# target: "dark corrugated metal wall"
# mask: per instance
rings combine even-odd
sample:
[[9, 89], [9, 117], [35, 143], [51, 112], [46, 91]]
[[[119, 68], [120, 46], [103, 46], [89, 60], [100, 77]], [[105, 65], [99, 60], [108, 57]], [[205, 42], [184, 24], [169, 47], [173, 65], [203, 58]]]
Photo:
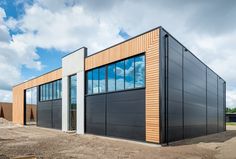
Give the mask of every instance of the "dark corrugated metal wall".
[[218, 111], [217, 106], [217, 78], [218, 78], [216, 74], [212, 71], [208, 69], [207, 72], [207, 117], [208, 115], [207, 122], [207, 132], [208, 134], [212, 133], [216, 133], [218, 131], [217, 116]]
[[188, 51], [184, 51], [183, 53], [184, 67], [183, 66], [184, 77], [183, 81], [184, 87], [183, 91], [184, 95], [184, 100], [183, 104], [184, 108], [184, 138], [188, 138], [200, 136], [206, 134], [206, 66], [204, 65]]
[[165, 87], [161, 85], [160, 87], [161, 95], [160, 107], [161, 111], [161, 141], [162, 143], [200, 136], [213, 133], [220, 132], [225, 130], [225, 121], [224, 117], [225, 107], [225, 82], [191, 53], [187, 50], [178, 42], [163, 30], [161, 32], [161, 39], [160, 70], [160, 81]]
[[114, 137], [118, 137], [131, 139], [145, 141], [145, 89], [141, 89], [137, 90], [134, 90], [117, 92], [97, 95], [86, 96], [86, 133], [111, 136]]
[[38, 118], [37, 119], [37, 126], [45, 127], [50, 128], [61, 129], [62, 127], [62, 101], [60, 100], [56, 100], [54, 101], [50, 101], [38, 102], [37, 111], [38, 115], [37, 113]]

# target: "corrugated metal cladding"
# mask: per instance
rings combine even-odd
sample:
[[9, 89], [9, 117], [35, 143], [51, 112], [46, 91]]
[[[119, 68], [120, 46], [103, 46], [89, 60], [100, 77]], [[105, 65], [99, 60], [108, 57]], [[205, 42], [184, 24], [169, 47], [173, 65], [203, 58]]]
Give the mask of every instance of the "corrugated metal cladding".
[[137, 89], [139, 90], [134, 90], [118, 92], [96, 95], [91, 95], [86, 97], [86, 133], [110, 136], [115, 137], [132, 139], [137, 140], [145, 141], [145, 89]]
[[162, 31], [162, 40], [164, 40], [162, 47], [166, 48], [162, 50], [162, 56], [166, 57], [165, 65], [166, 75], [162, 80], [166, 78], [166, 92], [161, 91], [167, 96], [165, 105], [162, 104], [162, 112], [166, 112], [162, 115], [166, 116], [161, 120], [166, 120], [161, 122], [164, 129], [163, 133], [165, 142], [173, 141], [200, 136], [208, 134], [220, 132], [225, 130], [224, 111], [225, 107], [224, 103], [225, 97], [225, 82], [212, 71], [192, 54], [183, 47], [183, 46], [170, 36], [164, 37], [166, 33]]
[[39, 100], [37, 107], [38, 118], [37, 119], [37, 126], [50, 128], [61, 129], [62, 127], [62, 100], [55, 100], [51, 101], [46, 101], [40, 102]]

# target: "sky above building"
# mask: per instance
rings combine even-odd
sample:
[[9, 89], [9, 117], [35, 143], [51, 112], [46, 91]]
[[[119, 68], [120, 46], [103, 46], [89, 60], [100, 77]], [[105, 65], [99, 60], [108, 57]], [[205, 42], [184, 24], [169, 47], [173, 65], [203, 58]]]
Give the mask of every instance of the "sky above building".
[[5, 0], [0, 0], [0, 97], [0, 101], [12, 101], [12, 86], [16, 84], [37, 76], [57, 68], [61, 67], [61, 57], [74, 50], [83, 46], [87, 47], [90, 54], [100, 50], [158, 26], [162, 26], [182, 43], [198, 57], [218, 74], [227, 81], [227, 107], [236, 107], [236, 23], [235, 19], [236, 15], [236, 1], [232, 0], [228, 0], [227, 3], [223, 0], [215, 0], [213, 4], [211, 0], [181, 0], [177, 1], [173, 0], [98, 0], [59, 0], [55, 1], [51, 0], [17, 0], [13, 1]]

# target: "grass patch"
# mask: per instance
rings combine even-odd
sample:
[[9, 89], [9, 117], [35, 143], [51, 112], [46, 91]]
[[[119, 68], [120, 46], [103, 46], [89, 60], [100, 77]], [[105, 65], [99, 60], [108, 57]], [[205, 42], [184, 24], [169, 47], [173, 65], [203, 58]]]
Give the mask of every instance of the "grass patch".
[[236, 122], [226, 122], [226, 125], [235, 126], [236, 126]]

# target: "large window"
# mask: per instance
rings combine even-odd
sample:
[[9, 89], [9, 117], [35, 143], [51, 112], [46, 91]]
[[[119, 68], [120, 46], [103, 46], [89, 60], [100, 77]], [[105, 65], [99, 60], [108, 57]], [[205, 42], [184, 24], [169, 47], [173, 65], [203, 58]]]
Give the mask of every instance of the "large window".
[[146, 86], [145, 85], [145, 57], [143, 56], [139, 56], [135, 57], [135, 87], [137, 88]]
[[70, 130], [76, 130], [76, 116], [77, 100], [77, 76], [75, 75], [69, 77], [69, 86], [70, 84], [69, 91], [69, 126]]
[[99, 69], [99, 93], [107, 92], [106, 91], [106, 67], [103, 67]]
[[26, 102], [25, 109], [25, 124], [30, 125], [32, 125], [36, 124], [37, 115], [36, 111], [37, 113], [37, 89], [36, 87], [32, 87], [34, 88], [27, 89], [25, 93], [25, 98]]
[[145, 55], [141, 55], [134, 57], [130, 58], [98, 68], [88, 71], [87, 70], [86, 77], [86, 84], [87, 84], [86, 88], [86, 92], [87, 94], [91, 94], [109, 92], [118, 91], [137, 88], [141, 88], [145, 87]]
[[108, 84], [108, 91], [110, 92], [111, 91], [115, 91], [115, 64], [110, 64], [112, 65], [108, 65], [108, 80], [107, 78]]
[[125, 60], [125, 89], [130, 89], [134, 88], [134, 58], [130, 58], [130, 59]]
[[124, 61], [119, 61], [121, 62], [117, 62], [116, 65], [116, 90], [124, 90]]
[[98, 71], [98, 69], [94, 69], [93, 72], [93, 93], [98, 93], [98, 89], [99, 91], [98, 86], [99, 88], [98, 83], [99, 85], [98, 80], [99, 76]]
[[44, 84], [40, 86], [40, 92], [39, 96], [40, 94], [39, 100], [41, 101], [45, 101], [52, 100], [61, 99], [61, 93], [62, 89], [60, 88], [62, 88], [61, 84], [61, 80], [58, 80], [53, 82], [45, 84]]
[[87, 94], [92, 94], [93, 90], [92, 92], [93, 87], [91, 86], [93, 86], [93, 82], [92, 78], [93, 76], [92, 75], [92, 71], [89, 71], [87, 74]]

